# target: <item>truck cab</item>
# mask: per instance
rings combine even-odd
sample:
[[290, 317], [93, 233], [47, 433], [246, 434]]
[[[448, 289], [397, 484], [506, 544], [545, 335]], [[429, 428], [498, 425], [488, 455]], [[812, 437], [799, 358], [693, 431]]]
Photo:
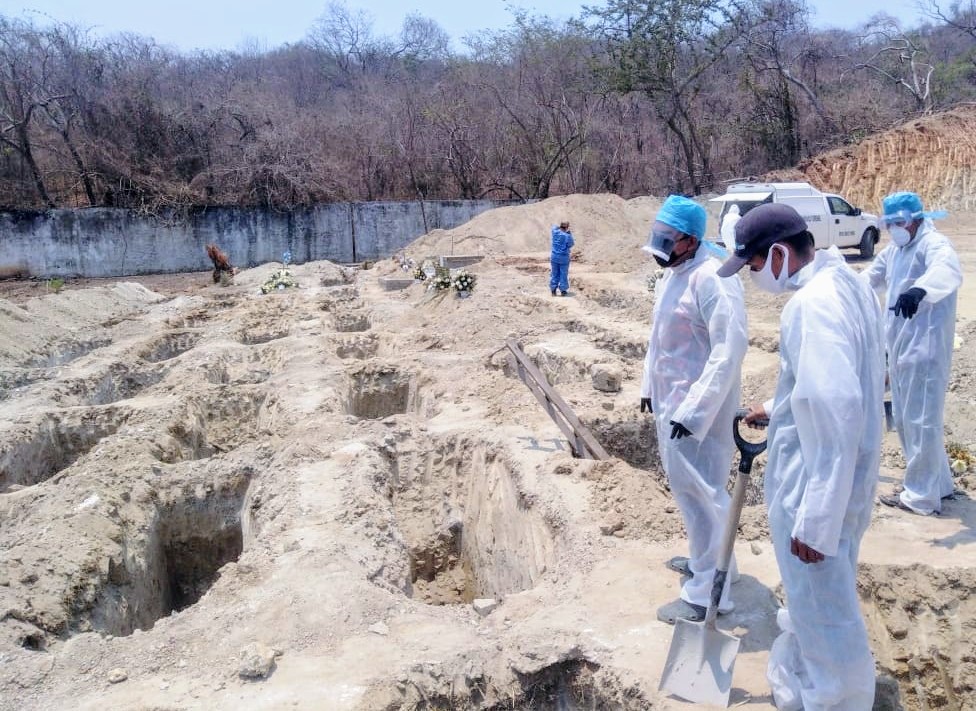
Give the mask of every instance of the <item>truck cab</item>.
[[808, 183], [740, 183], [729, 185], [726, 194], [711, 201], [721, 203], [720, 224], [733, 204], [738, 205], [741, 216], [757, 205], [769, 202], [788, 204], [795, 208], [806, 222], [818, 249], [834, 246], [844, 249], [857, 248], [861, 257], [867, 259], [872, 257], [880, 235], [877, 216], [862, 212], [839, 195], [823, 193]]

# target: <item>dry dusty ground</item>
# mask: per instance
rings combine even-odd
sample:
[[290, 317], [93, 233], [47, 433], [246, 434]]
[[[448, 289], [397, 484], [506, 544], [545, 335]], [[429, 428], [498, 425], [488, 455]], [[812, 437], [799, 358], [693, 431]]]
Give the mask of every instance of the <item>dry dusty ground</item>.
[[[684, 550], [680, 518], [661, 480], [651, 422], [636, 406], [650, 310], [649, 263], [638, 251], [655, 203], [595, 196], [559, 199], [479, 217], [453, 235], [465, 252], [485, 253], [472, 299], [428, 292], [419, 284], [394, 292], [381, 290], [377, 277], [399, 272], [391, 260], [364, 272], [313, 262], [293, 269], [302, 288], [261, 296], [257, 288], [273, 266], [245, 271], [226, 289], [200, 274], [186, 290], [170, 279], [167, 296], [127, 283], [0, 302], [0, 709], [690, 709], [656, 691], [672, 631], [654, 619], [655, 607], [676, 597], [679, 582], [662, 564]], [[906, 709], [976, 709], [976, 505], [967, 496], [949, 504], [939, 519], [879, 509], [863, 547], [861, 590], [880, 671], [894, 675]], [[764, 669], [772, 638], [779, 581], [757, 487], [736, 548], [742, 579], [734, 588], [737, 609], [721, 623], [743, 636], [732, 704], [771, 709]], [[513, 334], [618, 460], [600, 463], [572, 459], [559, 432], [516, 378], [501, 345]], [[958, 328], [966, 343], [957, 354], [947, 413], [947, 437], [969, 449], [976, 447], [976, 386], [972, 372], [976, 334], [976, 283], [963, 287]], [[752, 339], [743, 379], [746, 399], [766, 397], [775, 386], [778, 303], [748, 288]], [[571, 298], [550, 298], [547, 288], [546, 231], [563, 215], [573, 221], [583, 258], [571, 268]], [[965, 219], [946, 224], [969, 270], [976, 264], [976, 233]], [[595, 363], [617, 368], [624, 378], [620, 393], [597, 392], [590, 381]], [[886, 437], [882, 488], [901, 476], [897, 441]], [[416, 258], [443, 252], [451, 234], [420, 240], [410, 251]], [[485, 597], [501, 603], [482, 616], [471, 602]], [[974, 492], [972, 473], [959, 483]]]

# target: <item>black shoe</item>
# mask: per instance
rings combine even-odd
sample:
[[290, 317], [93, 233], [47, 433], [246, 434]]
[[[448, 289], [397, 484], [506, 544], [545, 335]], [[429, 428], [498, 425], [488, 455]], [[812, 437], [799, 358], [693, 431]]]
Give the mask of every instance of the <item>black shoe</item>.
[[560, 296], [564, 297], [568, 296], [568, 292], [566, 291], [561, 291], [560, 294]]
[[554, 296], [556, 296], [556, 289], [552, 289], [551, 291], [551, 295]]

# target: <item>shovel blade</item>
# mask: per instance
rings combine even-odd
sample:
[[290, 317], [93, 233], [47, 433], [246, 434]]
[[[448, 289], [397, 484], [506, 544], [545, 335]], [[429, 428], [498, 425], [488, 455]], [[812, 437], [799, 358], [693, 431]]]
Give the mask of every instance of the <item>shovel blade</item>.
[[671, 645], [663, 673], [660, 689], [693, 703], [727, 707], [732, 686], [733, 669], [740, 643], [739, 637], [707, 626], [702, 622], [693, 622], [685, 620], [677, 620]]

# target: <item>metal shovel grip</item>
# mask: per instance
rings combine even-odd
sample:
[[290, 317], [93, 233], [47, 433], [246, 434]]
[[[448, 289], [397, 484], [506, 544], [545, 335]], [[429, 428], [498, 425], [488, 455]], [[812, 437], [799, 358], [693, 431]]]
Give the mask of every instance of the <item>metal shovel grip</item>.
[[[718, 563], [714, 578], [704, 624], [710, 628], [714, 629], [720, 601], [728, 575], [735, 540], [754, 459], [766, 450], [767, 440], [757, 443], [747, 441], [740, 435], [739, 426], [748, 411], [739, 409], [736, 414], [733, 424], [733, 439], [740, 453], [739, 473], [734, 484], [729, 514]], [[768, 426], [768, 420], [756, 421], [761, 426]]]

